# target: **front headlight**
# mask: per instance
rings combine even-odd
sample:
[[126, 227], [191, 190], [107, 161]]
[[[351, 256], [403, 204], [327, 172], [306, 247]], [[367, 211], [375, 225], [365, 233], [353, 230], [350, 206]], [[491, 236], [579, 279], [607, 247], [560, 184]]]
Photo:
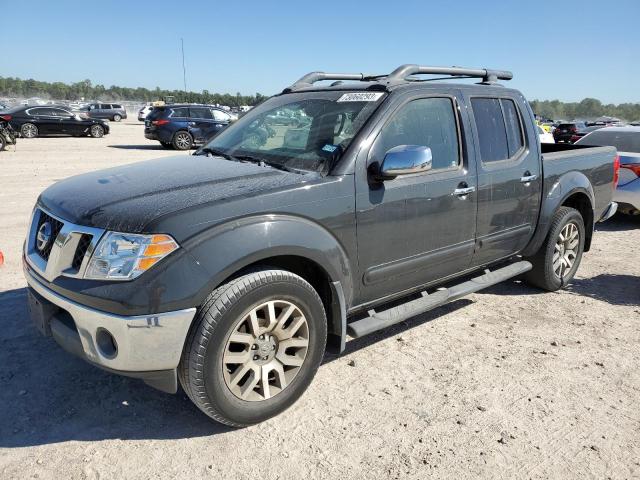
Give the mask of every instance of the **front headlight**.
[[179, 247], [175, 240], [170, 235], [160, 234], [154, 234], [150, 235], [107, 232], [99, 242], [94, 251], [84, 276], [89, 279], [116, 280], [130, 280], [136, 278]]

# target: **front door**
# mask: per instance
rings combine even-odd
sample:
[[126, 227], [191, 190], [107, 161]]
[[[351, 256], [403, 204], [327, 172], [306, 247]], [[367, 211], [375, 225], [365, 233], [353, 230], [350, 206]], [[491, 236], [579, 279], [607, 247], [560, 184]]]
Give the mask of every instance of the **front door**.
[[473, 120], [477, 159], [478, 191], [477, 246], [472, 265], [479, 266], [512, 255], [523, 249], [530, 239], [536, 226], [538, 216], [542, 181], [537, 133], [526, 129], [524, 125], [533, 125], [533, 119], [527, 122], [522, 121], [529, 112], [525, 104], [517, 97], [472, 97], [468, 98]]
[[[469, 267], [473, 253], [476, 222], [476, 179], [475, 168], [470, 168], [461, 133], [463, 116], [458, 107], [457, 90], [450, 89], [448, 95], [430, 96], [408, 94], [398, 99], [369, 149], [359, 152], [356, 168], [356, 206], [358, 257], [361, 279], [359, 303], [364, 303], [434, 281], [462, 271]], [[397, 177], [391, 180], [377, 181], [370, 175], [383, 160], [386, 152], [399, 145], [416, 145], [430, 147], [432, 154], [432, 168], [429, 172]]]

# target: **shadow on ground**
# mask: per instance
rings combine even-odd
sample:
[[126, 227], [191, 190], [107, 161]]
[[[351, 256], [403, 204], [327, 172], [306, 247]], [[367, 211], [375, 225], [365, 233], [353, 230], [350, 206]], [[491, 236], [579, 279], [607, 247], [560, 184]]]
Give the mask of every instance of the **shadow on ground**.
[[139, 381], [107, 373], [63, 351], [52, 339], [40, 336], [31, 324], [27, 309], [26, 288], [0, 293], [0, 449], [55, 443], [73, 440], [86, 441], [110, 439], [175, 439], [208, 436], [226, 432], [230, 429], [214, 422], [197, 409], [182, 392], [172, 395], [157, 391]]
[[640, 229], [640, 216], [633, 216], [617, 213], [613, 218], [601, 223], [597, 223], [595, 227], [597, 231], [624, 231]]
[[123, 149], [128, 150], [161, 150], [165, 151], [168, 150], [161, 145], [157, 144], [158, 145], [150, 144], [144, 144], [142, 145], [108, 145], [109, 148]]

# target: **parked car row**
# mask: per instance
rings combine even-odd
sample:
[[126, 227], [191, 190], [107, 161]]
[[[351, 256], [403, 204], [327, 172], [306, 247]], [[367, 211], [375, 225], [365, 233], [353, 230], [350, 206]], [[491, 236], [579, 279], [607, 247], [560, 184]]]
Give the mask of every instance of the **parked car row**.
[[88, 135], [95, 138], [100, 138], [109, 133], [109, 127], [107, 123], [99, 119], [83, 118], [78, 114], [59, 106], [19, 106], [0, 113], [0, 119], [8, 122], [15, 131], [19, 132], [23, 138], [33, 138], [45, 135], [62, 135], [83, 136]]

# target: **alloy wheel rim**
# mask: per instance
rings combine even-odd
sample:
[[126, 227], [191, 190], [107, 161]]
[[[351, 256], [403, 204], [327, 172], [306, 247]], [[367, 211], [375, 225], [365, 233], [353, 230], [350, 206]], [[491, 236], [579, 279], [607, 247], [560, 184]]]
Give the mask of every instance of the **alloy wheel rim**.
[[567, 277], [571, 271], [577, 257], [579, 243], [580, 239], [578, 226], [573, 222], [569, 222], [562, 229], [558, 237], [554, 248], [553, 261], [553, 269], [556, 276], [561, 279]]
[[36, 134], [36, 130], [35, 126], [34, 126], [30, 124], [23, 126], [23, 135], [28, 138], [34, 138]]
[[306, 317], [298, 306], [286, 300], [272, 300], [254, 307], [235, 324], [226, 342], [223, 357], [223, 376], [226, 385], [234, 396], [245, 401], [263, 401], [274, 397], [287, 388], [298, 374], [306, 358], [309, 344], [309, 329]]
[[183, 149], [187, 149], [190, 143], [190, 142], [186, 134], [179, 134], [176, 138], [176, 142], [179, 147]]
[[95, 126], [93, 127], [92, 128], [92, 132], [95, 137], [102, 137], [102, 130], [99, 126]]

